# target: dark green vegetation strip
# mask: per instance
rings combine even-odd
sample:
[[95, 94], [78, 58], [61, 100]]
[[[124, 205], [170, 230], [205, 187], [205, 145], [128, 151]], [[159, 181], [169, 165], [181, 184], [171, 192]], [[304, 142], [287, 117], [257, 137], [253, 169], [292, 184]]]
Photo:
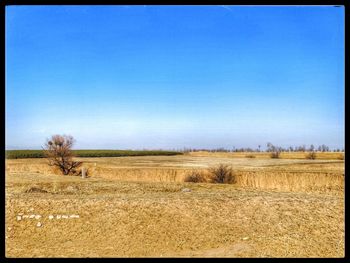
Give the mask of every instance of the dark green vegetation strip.
[[[118, 150], [73, 150], [73, 153], [78, 157], [110, 157], [133, 156], [164, 156], [177, 155], [182, 154], [181, 152], [171, 151], [152, 150], [148, 151]], [[9, 159], [34, 158], [44, 158], [43, 150], [6, 150], [6, 158]]]

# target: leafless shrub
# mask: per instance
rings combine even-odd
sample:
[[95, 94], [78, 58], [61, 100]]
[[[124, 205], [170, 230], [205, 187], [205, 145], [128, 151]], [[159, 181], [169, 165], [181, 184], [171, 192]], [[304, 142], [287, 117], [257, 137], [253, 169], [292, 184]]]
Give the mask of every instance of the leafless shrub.
[[196, 170], [192, 170], [185, 178], [184, 181], [187, 182], [199, 183], [206, 182], [206, 179], [204, 175], [200, 171]]
[[81, 166], [82, 162], [73, 161], [74, 156], [71, 149], [75, 141], [72, 136], [62, 135], [64, 136], [58, 135], [53, 135], [50, 140], [48, 138], [43, 149], [44, 153], [48, 160], [49, 165], [57, 167], [61, 171], [63, 175], [78, 175], [79, 171], [76, 169]]
[[232, 184], [236, 182], [236, 180], [232, 167], [229, 166], [224, 164], [220, 164], [216, 167], [210, 168], [209, 171], [211, 175], [211, 182], [214, 183], [225, 183]]
[[316, 159], [316, 153], [312, 151], [313, 152], [309, 152], [306, 156], [306, 159], [312, 159], [312, 160]]

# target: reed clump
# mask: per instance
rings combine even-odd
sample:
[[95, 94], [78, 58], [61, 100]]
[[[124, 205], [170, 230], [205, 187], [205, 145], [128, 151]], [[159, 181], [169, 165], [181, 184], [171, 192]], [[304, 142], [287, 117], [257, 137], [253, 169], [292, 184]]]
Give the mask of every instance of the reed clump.
[[191, 170], [188, 175], [185, 177], [184, 182], [201, 183], [207, 182], [207, 180], [203, 172], [202, 172], [198, 170]]
[[278, 151], [274, 151], [276, 152], [271, 152], [270, 155], [271, 158], [278, 159], [280, 158], [280, 152]]
[[306, 155], [306, 159], [308, 159], [315, 160], [316, 158], [316, 153], [315, 152], [311, 152], [307, 154]]

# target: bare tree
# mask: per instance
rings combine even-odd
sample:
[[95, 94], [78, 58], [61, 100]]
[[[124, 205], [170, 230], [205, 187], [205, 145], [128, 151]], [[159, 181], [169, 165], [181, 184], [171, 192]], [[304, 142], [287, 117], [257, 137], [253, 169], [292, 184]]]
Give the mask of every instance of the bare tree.
[[329, 151], [329, 147], [323, 144], [318, 148], [323, 152], [328, 152]]
[[272, 143], [268, 142], [267, 145], [267, 150], [265, 151], [270, 152], [271, 152], [275, 151], [275, 147]]
[[271, 143], [267, 143], [267, 152], [270, 152], [270, 157], [273, 158], [280, 158], [280, 154], [282, 149], [281, 147], [277, 147], [275, 146]]
[[50, 166], [56, 166], [64, 175], [75, 174], [77, 173], [76, 168], [82, 165], [82, 162], [73, 161], [73, 157], [74, 157], [73, 153], [71, 149], [75, 141], [73, 137], [68, 135], [53, 135], [50, 140], [48, 138], [43, 149], [44, 154], [48, 159]]

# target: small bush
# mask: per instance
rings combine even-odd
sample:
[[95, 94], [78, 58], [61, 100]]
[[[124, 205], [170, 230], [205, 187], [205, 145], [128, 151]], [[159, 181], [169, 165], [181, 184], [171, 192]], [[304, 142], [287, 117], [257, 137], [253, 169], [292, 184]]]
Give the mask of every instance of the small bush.
[[280, 158], [280, 152], [278, 151], [274, 151], [276, 152], [272, 152], [270, 155], [271, 158]]
[[205, 177], [200, 171], [194, 170], [195, 171], [191, 171], [190, 174], [189, 174], [185, 177], [184, 181], [187, 182], [199, 183], [206, 182], [206, 178]]
[[337, 159], [340, 160], [344, 160], [345, 159], [344, 154], [342, 154], [338, 156]]
[[256, 156], [252, 154], [249, 154], [244, 157], [248, 158], [256, 158]]
[[234, 173], [231, 167], [227, 165], [221, 164], [216, 167], [208, 169], [211, 175], [211, 182], [214, 183], [225, 183], [232, 184], [236, 182]]
[[312, 160], [316, 159], [316, 153], [315, 152], [311, 152], [306, 155], [306, 159], [312, 159]]

